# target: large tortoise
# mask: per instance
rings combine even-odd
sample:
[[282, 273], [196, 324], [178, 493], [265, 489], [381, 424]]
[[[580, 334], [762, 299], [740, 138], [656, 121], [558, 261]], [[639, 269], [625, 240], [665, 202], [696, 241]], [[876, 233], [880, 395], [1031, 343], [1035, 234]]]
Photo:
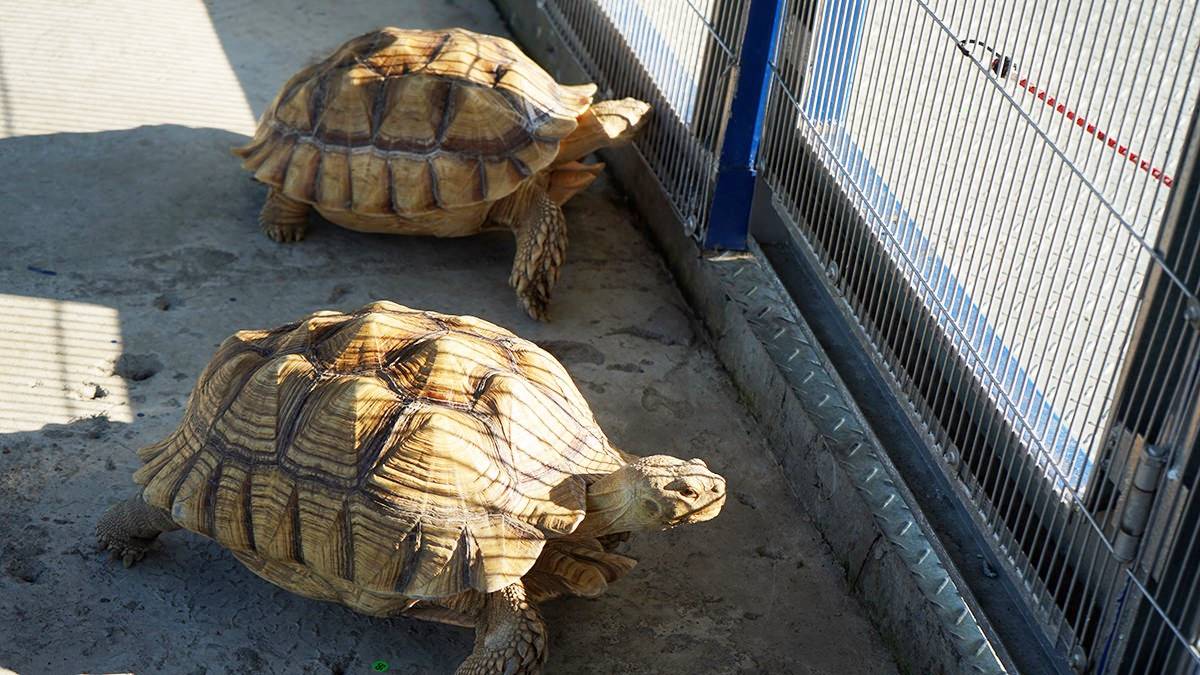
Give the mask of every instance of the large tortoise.
[[578, 162], [596, 149], [629, 141], [649, 116], [650, 106], [632, 99], [592, 103], [596, 85], [562, 86], [508, 40], [458, 29], [428, 31], [386, 28], [351, 39], [326, 58], [292, 76], [265, 111], [252, 142], [234, 151], [244, 158], [242, 165], [270, 188], [259, 219], [263, 230], [276, 242], [302, 239], [311, 207], [337, 225], [359, 231], [446, 237], [470, 236], [487, 229], [512, 229], [518, 241], [510, 281], [530, 316], [541, 319], [564, 258], [567, 236], [561, 205], [595, 179], [604, 165]]
[[534, 604], [564, 594], [595, 596], [636, 563], [611, 549], [631, 532], [662, 529], [715, 518], [725, 501], [725, 481], [698, 459], [682, 460], [663, 455], [638, 458], [612, 447], [562, 365], [537, 346], [478, 318], [448, 316], [379, 301], [350, 315], [325, 311], [273, 330], [240, 331], [225, 341], [199, 378], [177, 431], [138, 452], [145, 464], [133, 475], [141, 494], [110, 507], [97, 524], [98, 540], [128, 565], [141, 558], [158, 534], [181, 527], [214, 539], [261, 578], [306, 597], [339, 602], [373, 616], [403, 615], [476, 628], [475, 650], [457, 671], [461, 674], [537, 673], [547, 655], [545, 627]]

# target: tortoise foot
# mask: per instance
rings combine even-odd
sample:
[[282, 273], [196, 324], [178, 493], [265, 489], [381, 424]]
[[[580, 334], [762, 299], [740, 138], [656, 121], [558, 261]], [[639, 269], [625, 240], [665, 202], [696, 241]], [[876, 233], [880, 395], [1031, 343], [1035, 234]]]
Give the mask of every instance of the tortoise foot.
[[537, 610], [528, 601], [524, 584], [518, 582], [488, 595], [476, 629], [475, 651], [457, 668], [455, 675], [535, 675], [540, 674], [547, 655], [546, 628]]
[[274, 223], [263, 223], [262, 228], [264, 233], [272, 240], [280, 243], [297, 242], [303, 239], [306, 233], [306, 228], [302, 224], [298, 225], [294, 224], [284, 224], [276, 222]]
[[304, 203], [289, 198], [272, 187], [269, 192], [259, 216], [259, 223], [264, 233], [272, 240], [278, 242], [292, 242], [299, 241], [304, 238], [307, 228], [307, 216], [311, 207]]
[[97, 549], [101, 551], [106, 549], [111, 551], [114, 558], [121, 560], [126, 568], [143, 558], [159, 534], [178, 528], [166, 512], [147, 504], [138, 496], [115, 504], [107, 510], [96, 525]]
[[538, 321], [548, 321], [549, 317], [548, 310], [549, 299], [546, 294], [538, 293], [519, 293], [518, 298], [522, 306], [530, 317]]
[[154, 541], [132, 537], [122, 538], [97, 534], [97, 547], [98, 551], [110, 550], [112, 558], [121, 560], [125, 568], [129, 568], [135, 563], [143, 559]]

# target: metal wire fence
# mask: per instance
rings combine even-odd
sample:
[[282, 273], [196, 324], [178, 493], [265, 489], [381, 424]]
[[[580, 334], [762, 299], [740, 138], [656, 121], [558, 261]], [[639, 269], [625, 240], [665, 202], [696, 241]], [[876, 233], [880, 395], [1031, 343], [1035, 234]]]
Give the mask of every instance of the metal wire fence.
[[717, 0], [587, 0], [546, 0], [539, 2], [557, 31], [596, 81], [602, 97], [631, 96], [650, 102], [656, 113], [636, 142], [637, 149], [659, 180], [672, 205], [692, 236], [703, 239], [713, 198], [724, 119], [732, 97], [735, 68], [739, 58], [748, 3]]
[[[1144, 302], [1150, 278], [1191, 303], [1193, 257], [1164, 251], [1164, 215], [1173, 189], [1200, 83], [1195, 76], [1200, 40], [1194, 2], [1019, 3], [830, 0], [789, 3], [784, 36], [774, 63], [767, 128], [760, 160], [761, 174], [836, 288], [925, 424], [930, 440], [1022, 584], [1046, 631], [1079, 669], [1159, 673], [1196, 658], [1193, 601], [1194, 579], [1162, 586], [1163, 549], [1178, 549], [1197, 523], [1169, 537], [1151, 513], [1165, 464], [1180, 467], [1190, 449], [1187, 425], [1162, 426], [1169, 409], [1188, 410], [1191, 380], [1162, 388], [1164, 374], [1191, 379], [1195, 356], [1178, 332], [1185, 302], [1150, 316]], [[1186, 505], [1162, 505], [1156, 516], [1180, 523]], [[1194, 484], [1181, 477], [1173, 498], [1186, 504]], [[1146, 533], [1157, 533], [1157, 546], [1145, 546]]]
[[757, 165], [761, 190], [791, 225], [796, 243], [814, 259], [926, 432], [929, 447], [961, 490], [959, 495], [1000, 554], [1048, 638], [1079, 672], [1200, 672], [1200, 448], [1200, 376], [1195, 332], [1200, 324], [1200, 170], [1200, 130], [1196, 130], [1200, 36], [1195, 0], [999, 3], [971, 0], [539, 0], [550, 23], [607, 96], [637, 96], [655, 105], [656, 117], [636, 146], [687, 229], [703, 243], [710, 228], [728, 139], [747, 130], [735, 119], [758, 29], [763, 6], [776, 11]]

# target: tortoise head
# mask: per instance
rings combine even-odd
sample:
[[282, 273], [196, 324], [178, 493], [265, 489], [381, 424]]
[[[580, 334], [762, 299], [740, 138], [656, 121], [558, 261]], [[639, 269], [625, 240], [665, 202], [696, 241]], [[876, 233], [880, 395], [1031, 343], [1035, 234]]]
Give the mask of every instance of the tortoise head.
[[662, 530], [685, 524], [699, 523], [718, 516], [726, 497], [726, 485], [723, 477], [710, 471], [701, 459], [683, 460], [663, 454], [641, 458], [597, 480], [589, 487], [587, 497], [587, 516], [577, 531], [595, 536], [624, 532]]

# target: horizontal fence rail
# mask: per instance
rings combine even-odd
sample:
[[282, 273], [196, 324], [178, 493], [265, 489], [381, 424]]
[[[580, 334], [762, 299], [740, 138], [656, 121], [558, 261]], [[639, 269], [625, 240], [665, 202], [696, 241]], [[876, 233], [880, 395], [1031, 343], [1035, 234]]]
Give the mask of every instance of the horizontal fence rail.
[[1196, 518], [1188, 509], [1197, 478], [1183, 471], [1192, 446], [1196, 355], [1188, 322], [1200, 320], [1195, 281], [1197, 219], [1190, 209], [1186, 152], [1200, 140], [1184, 141], [1200, 88], [1196, 65], [1200, 42], [1194, 2], [999, 3], [920, 0], [825, 0], [788, 3], [772, 72], [759, 172], [804, 244], [818, 256], [827, 277], [924, 424], [932, 447], [1017, 577], [1045, 631], [1081, 672], [1187, 672], [1200, 665], [1196, 647]]

